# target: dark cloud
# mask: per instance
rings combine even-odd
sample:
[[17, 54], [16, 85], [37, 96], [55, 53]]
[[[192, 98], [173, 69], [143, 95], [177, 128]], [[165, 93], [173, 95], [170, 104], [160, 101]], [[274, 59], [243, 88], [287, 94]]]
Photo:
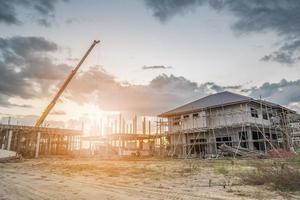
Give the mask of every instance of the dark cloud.
[[199, 84], [182, 77], [171, 75], [170, 76], [163, 74], [156, 77], [146, 85], [140, 85], [124, 84], [115, 80], [115, 77], [109, 74], [101, 68], [94, 67], [87, 71], [78, 75], [72, 83], [71, 83], [66, 96], [72, 100], [83, 103], [90, 101], [88, 100], [96, 101], [102, 109], [109, 110], [117, 110], [133, 112], [140, 114], [154, 115], [180, 105], [205, 96], [209, 94], [217, 92], [213, 87], [218, 87], [218, 91], [227, 89], [224, 87], [218, 86], [214, 83], [209, 83]]
[[210, 88], [216, 92], [222, 92], [228, 90], [238, 91], [239, 90], [242, 88], [242, 85], [225, 86], [221, 86], [216, 84], [213, 82], [207, 82], [209, 83], [205, 83], [210, 86]]
[[71, 24], [80, 23], [81, 20], [78, 18], [76, 18], [72, 17], [74, 18], [69, 18], [65, 20], [65, 23], [69, 25]]
[[182, 15], [202, 5], [209, 5], [213, 10], [229, 12], [238, 18], [232, 27], [236, 32], [241, 34], [245, 33], [256, 32], [271, 31], [277, 33], [283, 40], [282, 46], [277, 50], [261, 59], [264, 61], [273, 61], [286, 64], [293, 64], [299, 60], [299, 56], [297, 56], [300, 50], [300, 11], [299, 13], [300, 5], [300, 1], [298, 0], [251, 0], [187, 0], [183, 1], [179, 0], [145, 0], [147, 6], [153, 11], [153, 15], [161, 21], [165, 22], [172, 17], [179, 14]]
[[179, 76], [161, 74], [145, 85], [122, 84], [121, 82], [116, 81], [115, 77], [109, 74], [101, 68], [94, 67], [87, 71], [78, 75], [75, 80], [71, 83], [66, 96], [70, 99], [80, 103], [85, 103], [91, 100], [98, 103], [101, 108], [105, 110], [116, 110], [132, 112], [140, 114], [154, 115], [191, 101], [198, 99], [207, 95], [228, 90], [234, 92], [250, 96], [254, 98], [262, 98], [286, 106], [293, 107], [294, 103], [300, 103], [300, 80], [294, 81], [288, 81], [284, 79], [277, 83], [271, 83], [267, 82], [260, 86], [244, 89], [245, 86], [241, 85], [225, 86], [219, 85], [213, 82], [208, 82], [200, 84]]
[[263, 57], [261, 60], [264, 61], [275, 61], [283, 64], [287, 64], [291, 65], [299, 61], [300, 57], [295, 55], [299, 53], [300, 45], [300, 40], [294, 40], [283, 45], [279, 50], [272, 53]]
[[166, 21], [170, 18], [178, 14], [184, 14], [194, 8], [195, 6], [202, 5], [203, 1], [204, 0], [183, 0], [185, 1], [179, 0], [145, 0], [147, 6], [151, 8], [153, 11], [153, 15], [157, 18], [162, 22]]
[[266, 62], [270, 61], [274, 61], [279, 63], [286, 64], [290, 65], [295, 63], [296, 61], [296, 59], [291, 56], [291, 54], [283, 52], [277, 51], [275, 52], [271, 53], [273, 54], [266, 55], [260, 59], [262, 60], [260, 61], [266, 61]]
[[0, 22], [2, 22], [8, 24], [20, 24], [20, 22], [18, 18], [17, 20], [16, 13], [15, 9], [14, 4], [16, 2], [8, 0], [3, 0], [1, 1], [0, 2]]
[[42, 98], [50, 94], [50, 90], [52, 85], [61, 81], [71, 69], [69, 66], [62, 64], [58, 64], [54, 63], [48, 54], [55, 52], [58, 48], [56, 44], [40, 37], [12, 37], [10, 38], [0, 38], [0, 104], [3, 106], [16, 106], [9, 103], [8, 100], [11, 97], [19, 97], [24, 99], [28, 99], [37, 97]]
[[36, 15], [34, 17], [38, 23], [39, 24], [45, 26], [50, 26], [52, 21], [54, 17], [54, 13], [56, 5], [60, 2], [65, 2], [68, 0], [1, 0], [0, 3], [0, 22], [10, 25], [14, 24], [15, 25], [22, 24], [22, 20], [18, 17], [21, 17], [17, 14], [19, 13], [21, 9], [24, 9], [34, 15]]
[[14, 54], [17, 56], [25, 57], [31, 54], [43, 52], [51, 52], [56, 51], [58, 47], [55, 43], [48, 41], [45, 39], [41, 37], [22, 37], [14, 36], [16, 37], [6, 38], [0, 38], [0, 47], [2, 52], [6, 55], [10, 55]]
[[173, 67], [169, 66], [159, 65], [155, 65], [153, 66], [143, 66], [142, 68], [143, 70], [156, 69], [169, 69]]
[[[98, 102], [101, 108], [107, 110], [117, 110], [133, 112], [140, 114], [156, 114], [210, 94], [227, 90], [247, 94], [256, 98], [263, 97], [261, 98], [285, 105], [289, 105], [300, 102], [300, 80], [294, 81], [288, 81], [284, 79], [277, 83], [265, 83], [259, 87], [255, 87], [245, 90], [242, 85], [226, 86], [219, 85], [213, 82], [208, 82], [201, 84], [187, 79], [183, 77], [163, 74], [156, 77], [146, 85], [135, 85], [127, 83], [118, 82], [113, 75], [108, 73], [99, 67], [92, 67], [87, 71], [79, 73], [71, 83], [67, 91], [66, 97], [80, 103], [85, 103], [91, 100]], [[54, 63], [51, 58], [51, 53], [57, 52], [58, 48], [56, 44], [40, 37], [12, 37], [10, 38], [0, 38], [0, 105], [7, 107], [11, 106], [28, 107], [25, 105], [17, 105], [9, 102], [10, 97], [19, 97], [23, 99], [27, 99], [48, 97], [54, 92], [50, 89], [55, 85], [64, 80], [71, 68], [67, 65]], [[53, 114], [64, 114], [55, 111]]]
[[[91, 67], [89, 70], [79, 73], [71, 83], [66, 92], [65, 97], [79, 103], [97, 102], [102, 109], [107, 110], [116, 110], [134, 112], [138, 114], [157, 114], [183, 104], [197, 99], [213, 93], [229, 90], [243, 94], [250, 94], [250, 96], [257, 98], [261, 98], [285, 105], [289, 105], [300, 102], [300, 80], [294, 81], [288, 81], [284, 79], [278, 83], [266, 83], [258, 87], [246, 89], [241, 85], [225, 86], [219, 85], [213, 82], [208, 82], [200, 84], [180, 76], [168, 75], [162, 74], [156, 77], [145, 85], [135, 85], [116, 81], [114, 76], [108, 73], [100, 67]], [[51, 53], [56, 52], [58, 48], [56, 44], [39, 37], [13, 37], [11, 38], [0, 38], [0, 105], [5, 107], [14, 106], [22, 106], [26, 107], [26, 105], [16, 105], [9, 102], [10, 97], [19, 97], [25, 99], [49, 97], [54, 92], [50, 89], [55, 85], [64, 80], [71, 68], [67, 65], [54, 63], [51, 58]], [[60, 112], [55, 112], [51, 114], [64, 114]]]
[[267, 82], [260, 86], [261, 87], [256, 87], [252, 88], [249, 90], [250, 94], [250, 96], [257, 98], [261, 98], [277, 103], [284, 105], [288, 105], [294, 103], [299, 103], [300, 101], [300, 80], [292, 81], [288, 81], [284, 79], [283, 78], [280, 82], [276, 83], [271, 83]]

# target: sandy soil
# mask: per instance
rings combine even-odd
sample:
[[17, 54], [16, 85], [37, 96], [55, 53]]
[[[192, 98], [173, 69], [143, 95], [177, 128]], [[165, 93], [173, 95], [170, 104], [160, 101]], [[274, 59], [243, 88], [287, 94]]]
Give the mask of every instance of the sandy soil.
[[[110, 200], [117, 199], [127, 200], [134, 199], [210, 199], [219, 200], [261, 199], [299, 199], [278, 192], [270, 191], [266, 188], [261, 186], [257, 187], [243, 185], [239, 182], [238, 178], [234, 178], [224, 172], [219, 167], [221, 163], [212, 163], [208, 161], [195, 160], [191, 161], [183, 160], [125, 160], [112, 160], [108, 161], [96, 159], [77, 159], [55, 158], [42, 158], [38, 159], [27, 160], [17, 163], [10, 163], [0, 164], [0, 199], [12, 199], [10, 200], [22, 199], [104, 199]], [[237, 167], [232, 167], [232, 170], [239, 170], [239, 168], [233, 169]]]

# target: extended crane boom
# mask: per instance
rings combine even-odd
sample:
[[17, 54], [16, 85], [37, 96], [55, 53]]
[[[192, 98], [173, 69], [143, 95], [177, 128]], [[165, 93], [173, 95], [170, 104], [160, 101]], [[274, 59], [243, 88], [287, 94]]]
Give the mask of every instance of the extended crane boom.
[[35, 127], [40, 127], [42, 123], [43, 123], [45, 119], [48, 115], [49, 113], [55, 105], [57, 101], [72, 79], [80, 67], [87, 57], [94, 47], [94, 46], [100, 42], [99, 40], [94, 40], [93, 44], [90, 47], [77, 65], [74, 70], [72, 70], [70, 74], [64, 82], [62, 86], [54, 97], [50, 103], [46, 108], [40, 117], [37, 121], [35, 125]]

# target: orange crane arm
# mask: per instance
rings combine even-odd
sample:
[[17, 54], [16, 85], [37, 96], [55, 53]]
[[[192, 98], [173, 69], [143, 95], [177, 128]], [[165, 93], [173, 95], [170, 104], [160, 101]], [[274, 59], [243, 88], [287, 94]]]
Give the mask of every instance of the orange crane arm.
[[92, 50], [95, 46], [97, 44], [101, 41], [98, 40], [94, 40], [93, 44], [90, 47], [77, 65], [74, 70], [73, 69], [67, 78], [64, 82], [62, 86], [54, 97], [50, 103], [46, 108], [40, 117], [37, 121], [35, 125], [35, 127], [40, 127], [52, 109], [55, 105], [57, 101], [68, 85], [77, 72], [80, 67], [87, 57]]

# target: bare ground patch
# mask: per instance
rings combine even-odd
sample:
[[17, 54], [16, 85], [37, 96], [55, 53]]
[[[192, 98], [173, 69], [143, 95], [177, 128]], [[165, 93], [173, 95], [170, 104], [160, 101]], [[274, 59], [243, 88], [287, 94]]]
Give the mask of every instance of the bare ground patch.
[[272, 161], [239, 161], [215, 160], [211, 161], [205, 160], [161, 160], [157, 159], [145, 160], [108, 160], [86, 159], [44, 158], [40, 159], [26, 160], [22, 163], [8, 163], [0, 165], [0, 188], [5, 188], [0, 191], [0, 197], [4, 199], [20, 199], [23, 194], [24, 199], [126, 199], [221, 199], [292, 199], [296, 197], [300, 197], [293, 193], [278, 191], [274, 191], [267, 186], [258, 186], [251, 184], [245, 184], [237, 174], [249, 170], [255, 170], [259, 165], [267, 166], [272, 165]]

